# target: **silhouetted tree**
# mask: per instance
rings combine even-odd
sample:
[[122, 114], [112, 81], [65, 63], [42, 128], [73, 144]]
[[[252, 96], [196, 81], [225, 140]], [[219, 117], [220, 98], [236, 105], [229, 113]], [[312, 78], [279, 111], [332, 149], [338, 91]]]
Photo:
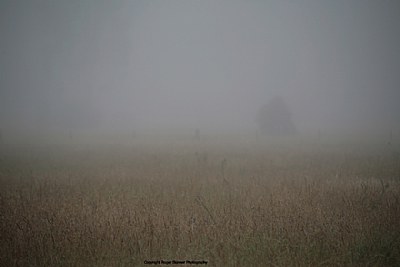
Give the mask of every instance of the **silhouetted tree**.
[[266, 104], [261, 107], [258, 114], [257, 118], [257, 122], [259, 125], [260, 133], [267, 135], [277, 136], [284, 135], [292, 135], [296, 133], [296, 128], [292, 120], [292, 116], [290, 111], [283, 98], [278, 96], [273, 98]]

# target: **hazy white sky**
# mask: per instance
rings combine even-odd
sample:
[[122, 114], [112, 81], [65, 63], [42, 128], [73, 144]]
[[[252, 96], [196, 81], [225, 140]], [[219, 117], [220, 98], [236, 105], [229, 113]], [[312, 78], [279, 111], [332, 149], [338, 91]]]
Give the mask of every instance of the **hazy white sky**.
[[0, 0], [0, 117], [2, 128], [44, 128], [77, 129], [82, 128], [105, 129], [114, 128], [125, 130], [148, 128], [229, 129], [256, 129], [255, 118], [258, 108], [274, 96], [281, 95], [292, 109], [294, 120], [300, 130], [362, 128], [400, 128], [400, 1], [341, 0], [331, 1], [265, 1], [171, 0], [167, 1], [45, 0]]

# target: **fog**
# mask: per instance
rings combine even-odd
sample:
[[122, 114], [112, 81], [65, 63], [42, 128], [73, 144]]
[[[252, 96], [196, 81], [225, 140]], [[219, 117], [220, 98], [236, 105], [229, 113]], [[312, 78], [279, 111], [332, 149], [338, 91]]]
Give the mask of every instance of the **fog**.
[[198, 128], [202, 133], [241, 132], [255, 133], [257, 129], [257, 111], [273, 97], [280, 96], [289, 107], [298, 132], [308, 134], [321, 130], [327, 133], [334, 132], [384, 133], [400, 131], [400, 1], [340, 0], [330, 1], [256, 1], [172, 0], [168, 1], [44, 0], [1, 0], [0, 5], [0, 129], [4, 136], [12, 132], [64, 131], [123, 132], [194, 132]]

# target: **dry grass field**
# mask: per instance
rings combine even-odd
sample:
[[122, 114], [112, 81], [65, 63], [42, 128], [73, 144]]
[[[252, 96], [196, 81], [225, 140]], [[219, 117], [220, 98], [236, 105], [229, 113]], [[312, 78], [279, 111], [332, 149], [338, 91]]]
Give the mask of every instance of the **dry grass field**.
[[[366, 149], [342, 145], [310, 146], [297, 146], [245, 144], [219, 145], [205, 142], [201, 144], [141, 144], [102, 146], [3, 146], [0, 155], [0, 266], [143, 266], [147, 260], [192, 260], [207, 261], [207, 266], [400, 266], [400, 154], [393, 148], [373, 147]], [[188, 263], [179, 266], [200, 266]]]

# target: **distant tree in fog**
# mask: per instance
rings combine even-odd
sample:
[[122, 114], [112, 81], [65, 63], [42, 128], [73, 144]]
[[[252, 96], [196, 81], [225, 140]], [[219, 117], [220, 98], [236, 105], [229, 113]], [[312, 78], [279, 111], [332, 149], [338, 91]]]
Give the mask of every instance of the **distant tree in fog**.
[[261, 107], [258, 113], [256, 120], [259, 126], [260, 133], [266, 135], [276, 136], [287, 135], [292, 135], [296, 133], [296, 128], [292, 120], [292, 116], [291, 112], [289, 108], [284, 101], [282, 97], [278, 96], [273, 98], [266, 104]]

